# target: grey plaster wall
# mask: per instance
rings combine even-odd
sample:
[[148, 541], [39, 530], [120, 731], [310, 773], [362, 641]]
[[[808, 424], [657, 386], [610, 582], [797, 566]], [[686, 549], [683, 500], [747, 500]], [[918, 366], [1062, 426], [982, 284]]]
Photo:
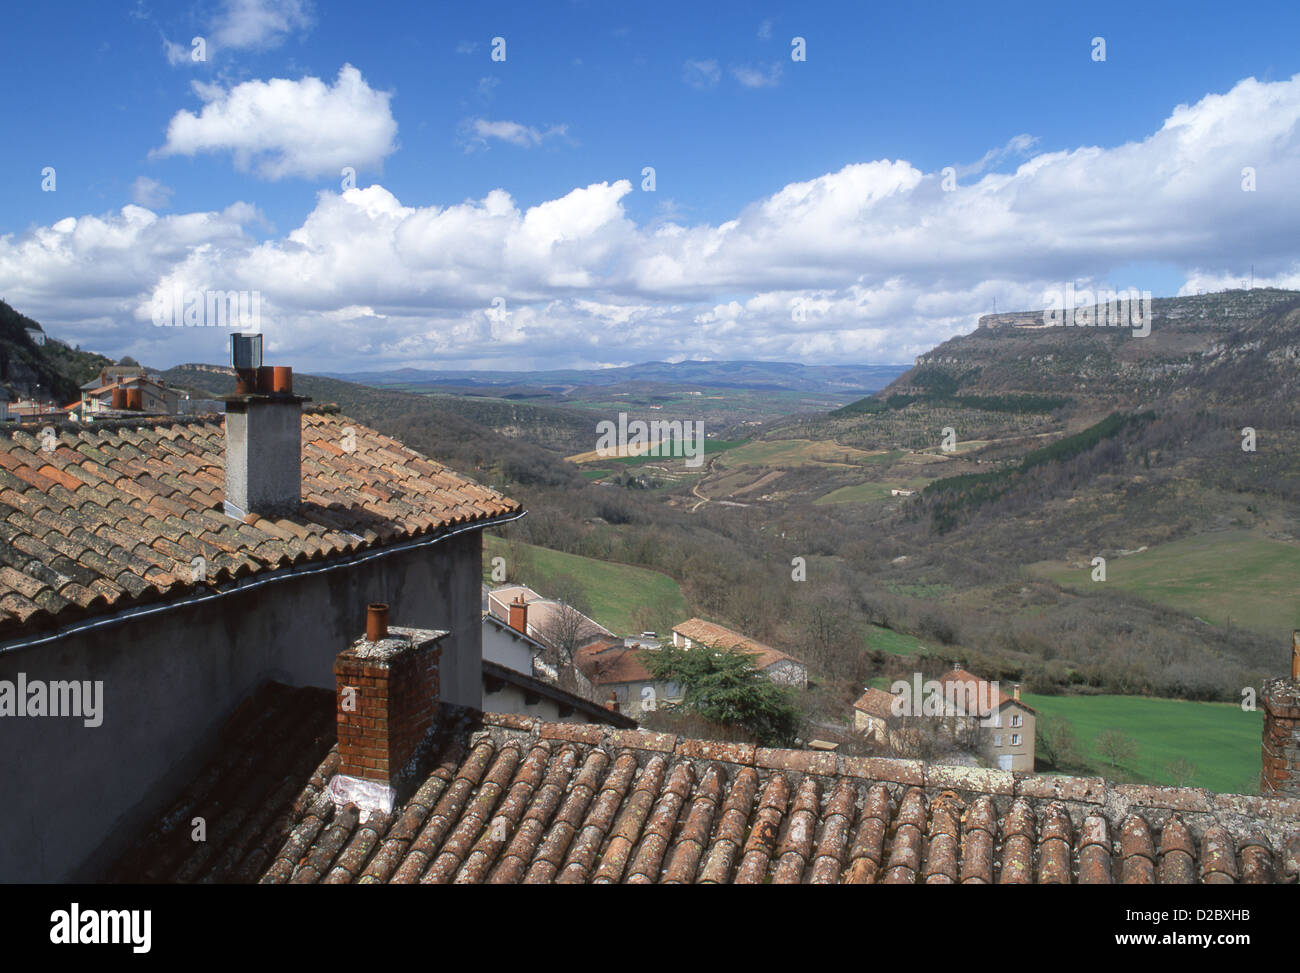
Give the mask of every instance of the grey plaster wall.
[[473, 530], [419, 550], [404, 552], [326, 573], [295, 578], [45, 645], [0, 654], [0, 679], [15, 682], [20, 671], [30, 680], [103, 680], [103, 724], [92, 728], [73, 718], [0, 718], [0, 882], [45, 882], [94, 879], [176, 797], [211, 750], [222, 723], [263, 679], [332, 688], [334, 656], [364, 632], [365, 605], [375, 600], [390, 604], [390, 624], [451, 631], [443, 646], [442, 696], [450, 702], [481, 708], [481, 533]]

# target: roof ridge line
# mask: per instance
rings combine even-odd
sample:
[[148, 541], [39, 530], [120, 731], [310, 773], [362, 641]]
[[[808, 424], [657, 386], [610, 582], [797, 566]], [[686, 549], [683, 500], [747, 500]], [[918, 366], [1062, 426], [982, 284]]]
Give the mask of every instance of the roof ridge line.
[[525, 733], [532, 739], [576, 743], [613, 750], [628, 749], [775, 771], [789, 771], [829, 778], [849, 777], [930, 789], [954, 789], [989, 795], [1099, 805], [1121, 803], [1127, 807], [1159, 808], [1176, 812], [1215, 814], [1221, 812], [1258, 817], [1300, 820], [1300, 799], [1213, 791], [1203, 788], [1112, 781], [1105, 778], [1059, 775], [931, 763], [911, 758], [885, 757], [859, 757], [807, 749], [762, 747], [756, 744], [704, 740], [644, 729], [618, 730], [601, 724], [555, 723], [533, 717], [485, 712], [480, 717], [481, 725], [512, 733]]

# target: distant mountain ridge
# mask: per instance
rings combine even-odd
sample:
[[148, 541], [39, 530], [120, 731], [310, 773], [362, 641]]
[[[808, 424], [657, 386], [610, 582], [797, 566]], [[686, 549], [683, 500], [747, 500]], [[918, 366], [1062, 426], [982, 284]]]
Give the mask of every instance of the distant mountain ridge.
[[1044, 326], [1042, 310], [983, 316], [976, 331], [949, 339], [916, 359], [914, 366], [877, 395], [881, 398], [941, 387], [953, 395], [1065, 395], [1076, 398], [1104, 400], [1114, 406], [1128, 407], [1195, 388], [1219, 401], [1258, 402], [1274, 400], [1280, 388], [1294, 388], [1300, 367], [1300, 291], [1263, 288], [1152, 300], [1151, 334], [1137, 338], [1129, 328]]
[[376, 386], [390, 385], [469, 388], [478, 387], [537, 387], [552, 391], [640, 383], [688, 385], [710, 388], [735, 388], [797, 392], [856, 391], [869, 392], [881, 388], [908, 368], [904, 365], [806, 365], [797, 363], [749, 361], [717, 361], [651, 362], [606, 369], [573, 369], [526, 371], [453, 371], [406, 369], [379, 372], [325, 373], [329, 377]]

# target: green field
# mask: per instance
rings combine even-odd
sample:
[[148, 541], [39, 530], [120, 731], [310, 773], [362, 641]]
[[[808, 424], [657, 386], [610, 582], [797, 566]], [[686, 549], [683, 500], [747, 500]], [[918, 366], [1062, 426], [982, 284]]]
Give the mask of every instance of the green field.
[[820, 505], [865, 502], [895, 499], [903, 499], [892, 497], [891, 490], [899, 488], [912, 490], [918, 492], [932, 481], [927, 478], [912, 478], [914, 479], [862, 483], [839, 488], [817, 499], [814, 504]]
[[[544, 596], [549, 596], [548, 583], [561, 575], [573, 579], [582, 591], [591, 617], [601, 625], [617, 634], [634, 634], [640, 631], [632, 619], [638, 608], [648, 605], [663, 604], [670, 610], [675, 621], [684, 621], [688, 616], [687, 605], [676, 582], [666, 575], [647, 569], [607, 562], [525, 544], [527, 563], [521, 568], [526, 583]], [[497, 537], [485, 535], [483, 580], [490, 585], [491, 557], [509, 555], [505, 541]]]
[[1071, 568], [1059, 562], [1041, 562], [1031, 566], [1030, 571], [1064, 586], [1091, 592], [1110, 585], [1154, 602], [1192, 614], [1216, 625], [1233, 624], [1281, 638], [1300, 625], [1300, 581], [1300, 545], [1275, 540], [1250, 531], [1239, 530], [1208, 533], [1175, 541], [1135, 554], [1106, 560], [1107, 581], [1091, 581], [1091, 567]]
[[[1043, 716], [1061, 716], [1070, 719], [1089, 773], [1111, 779], [1129, 779], [1162, 784], [1174, 784], [1165, 766], [1180, 757], [1185, 757], [1198, 768], [1189, 785], [1229, 793], [1257, 793], [1261, 761], [1262, 715], [1258, 712], [1243, 712], [1237, 704], [1194, 702], [1130, 696], [1047, 696], [1026, 694], [1021, 698]], [[1133, 764], [1112, 769], [1107, 760], [1095, 754], [1095, 738], [1103, 729], [1122, 729], [1138, 742], [1138, 755]]]
[[751, 441], [742, 446], [729, 450], [721, 460], [721, 465], [728, 468], [752, 466], [776, 468], [794, 468], [810, 465], [860, 465], [884, 454], [842, 445], [832, 440], [812, 440], [795, 439], [783, 440]]
[[867, 647], [872, 650], [898, 655], [908, 656], [925, 655], [930, 651], [915, 637], [876, 625], [869, 625], [866, 634]]

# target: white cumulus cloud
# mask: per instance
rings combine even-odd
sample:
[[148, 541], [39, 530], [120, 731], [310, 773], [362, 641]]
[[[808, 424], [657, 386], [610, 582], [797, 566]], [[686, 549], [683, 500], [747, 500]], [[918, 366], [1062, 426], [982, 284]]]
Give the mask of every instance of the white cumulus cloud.
[[[1300, 283], [1300, 80], [1244, 80], [1228, 91], [1172, 108], [1166, 121], [1144, 138], [1109, 146], [1075, 146], [1040, 152], [1027, 136], [992, 147], [946, 192], [941, 171], [927, 171], [905, 159], [872, 159], [776, 188], [720, 222], [636, 221], [625, 210], [633, 185], [626, 179], [589, 184], [527, 207], [501, 187], [450, 206], [399, 197], [381, 185], [318, 194], [314, 206], [291, 232], [262, 239], [260, 213], [240, 202], [223, 211], [164, 215], [137, 204], [101, 216], [68, 216], [20, 235], [0, 236], [0, 294], [57, 336], [115, 356], [128, 354], [154, 365], [222, 358], [225, 338], [210, 329], [154, 329], [147, 313], [155, 293], [175, 286], [260, 292], [265, 330], [276, 359], [299, 367], [346, 371], [363, 355], [368, 366], [529, 367], [657, 359], [748, 357], [812, 361], [905, 361], [960, 331], [992, 308], [1042, 308], [1044, 291], [1064, 283], [1155, 290], [1135, 266], [1176, 267], [1186, 290], [1238, 285], [1254, 263], [1256, 285]], [[1242, 191], [1244, 168], [1255, 171], [1255, 191]]]
[[344, 165], [360, 169], [378, 167], [396, 148], [397, 124], [390, 110], [391, 93], [371, 89], [355, 66], [344, 64], [332, 86], [314, 77], [247, 81], [229, 88], [193, 82], [193, 90], [205, 104], [198, 114], [182, 110], [169, 121], [165, 144], [151, 153], [155, 156], [194, 155], [201, 153], [230, 153], [237, 168], [273, 181], [292, 176], [311, 178], [338, 173]]

